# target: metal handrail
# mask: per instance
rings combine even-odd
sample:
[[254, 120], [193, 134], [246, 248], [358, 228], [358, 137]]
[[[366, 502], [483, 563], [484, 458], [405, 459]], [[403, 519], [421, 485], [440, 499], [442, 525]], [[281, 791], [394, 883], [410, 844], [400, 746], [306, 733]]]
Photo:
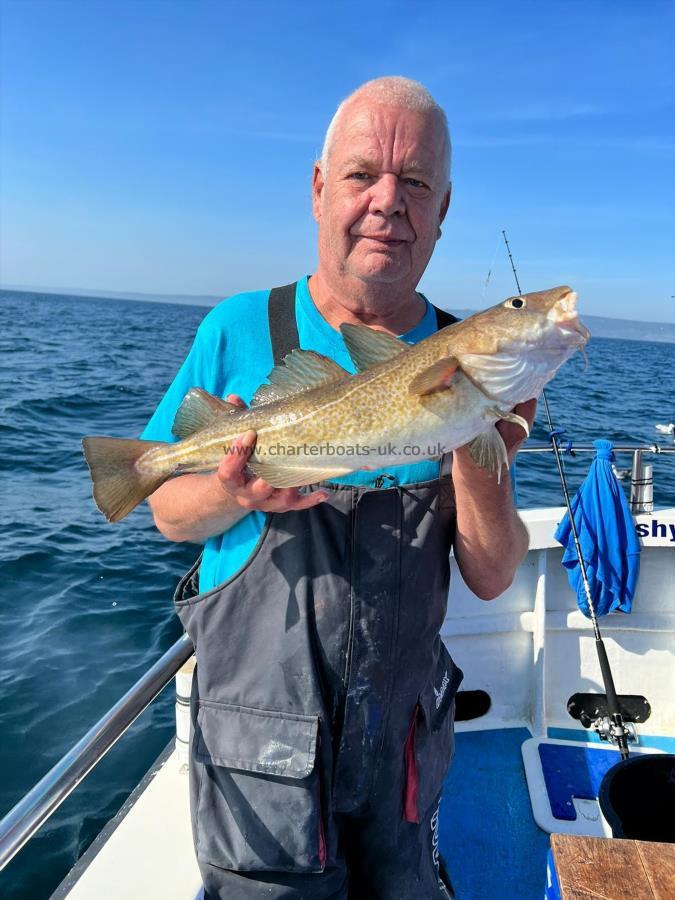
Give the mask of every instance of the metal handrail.
[[183, 634], [81, 739], [13, 808], [0, 822], [0, 871], [6, 865], [51, 815], [171, 680], [180, 668], [195, 651], [188, 634]]
[[[665, 454], [675, 454], [675, 446], [671, 447], [666, 447], [656, 444], [639, 444], [626, 444], [616, 445], [612, 447], [613, 453], [634, 453], [638, 452], [651, 453], [656, 455]], [[529, 453], [552, 452], [552, 447], [550, 443], [533, 443], [526, 446], [519, 448], [518, 453]], [[596, 448], [591, 444], [576, 444], [572, 443], [570, 449], [573, 453], [580, 452], [584, 453], [591, 452], [596, 453]]]
[[[644, 454], [650, 453], [655, 455], [668, 454], [675, 454], [675, 446], [669, 447], [664, 447], [658, 444], [621, 444], [612, 447], [613, 453], [632, 453], [632, 461], [629, 507], [632, 514], [651, 513], [653, 509], [653, 466], [645, 465], [642, 458]], [[531, 453], [560, 452], [560, 446], [554, 448], [552, 440], [546, 443], [532, 444], [519, 449], [517, 453]], [[575, 445], [571, 440], [565, 452], [569, 451], [572, 456], [577, 453], [596, 453], [596, 448], [591, 444], [585, 444]]]

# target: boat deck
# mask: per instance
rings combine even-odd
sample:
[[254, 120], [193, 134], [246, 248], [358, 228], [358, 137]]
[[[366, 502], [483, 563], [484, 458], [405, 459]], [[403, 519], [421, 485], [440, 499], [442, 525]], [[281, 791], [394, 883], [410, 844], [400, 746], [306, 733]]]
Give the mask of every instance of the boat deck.
[[[474, 900], [499, 897], [503, 900], [526, 900], [543, 896], [549, 836], [533, 820], [521, 754], [521, 744], [531, 736], [527, 727], [457, 733], [455, 758], [446, 782], [440, 816], [440, 850], [448, 866], [459, 899]], [[201, 881], [193, 850], [190, 826], [187, 773], [181, 768], [171, 742], [144, 780], [59, 887], [51, 900], [99, 900], [103, 897], [116, 896], [137, 900], [161, 896], [163, 900], [194, 900], [200, 892]]]
[[114, 896], [126, 900], [147, 900], [160, 897], [164, 900], [193, 900], [201, 890], [201, 879], [193, 849], [189, 810], [188, 773], [180, 764], [172, 740], [115, 816], [93, 842], [49, 900], [100, 900]]
[[532, 813], [520, 747], [532, 735], [527, 727], [465, 732], [457, 734], [455, 758], [445, 784], [440, 819], [440, 851], [446, 862], [458, 899], [479, 900], [498, 897], [502, 900], [528, 900], [542, 897], [546, 878], [546, 860], [550, 837], [536, 825]]

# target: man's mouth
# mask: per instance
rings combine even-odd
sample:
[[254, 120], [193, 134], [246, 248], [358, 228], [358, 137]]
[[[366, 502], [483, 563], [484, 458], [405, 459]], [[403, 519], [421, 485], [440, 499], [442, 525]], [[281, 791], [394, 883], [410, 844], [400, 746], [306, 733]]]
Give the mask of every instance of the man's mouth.
[[355, 236], [355, 237], [366, 240], [374, 241], [382, 244], [394, 246], [403, 244], [408, 242], [405, 239], [392, 236], [382, 235], [367, 235], [360, 234]]

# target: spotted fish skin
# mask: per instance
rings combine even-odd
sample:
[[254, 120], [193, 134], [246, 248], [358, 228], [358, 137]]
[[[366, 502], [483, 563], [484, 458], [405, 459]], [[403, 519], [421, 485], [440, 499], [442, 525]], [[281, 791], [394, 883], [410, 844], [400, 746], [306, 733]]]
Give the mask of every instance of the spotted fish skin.
[[[196, 423], [208, 422], [177, 443], [143, 446], [126, 470], [145, 479], [144, 489], [178, 473], [215, 471], [227, 452], [236, 452], [235, 439], [248, 430], [256, 431], [256, 446], [249, 460], [250, 469], [276, 487], [296, 487], [361, 469], [374, 469], [432, 458], [473, 441], [475, 460], [498, 475], [506, 461], [494, 423], [508, 416], [515, 405], [537, 396], [562, 364], [588, 341], [589, 333], [576, 317], [576, 294], [567, 286], [510, 298], [489, 309], [443, 329], [412, 347], [365, 326], [343, 326], [343, 335], [357, 365], [365, 359], [369, 367], [352, 376], [331, 361], [312, 352], [295, 351], [270, 374], [270, 384], [260, 389], [251, 408], [240, 409], [210, 397], [208, 410], [196, 394], [190, 402], [197, 405]], [[84, 441], [99, 506], [112, 521], [122, 517], [96, 492], [96, 469], [87, 450], [92, 441], [114, 440], [90, 437]], [[526, 430], [528, 423], [516, 417]]]

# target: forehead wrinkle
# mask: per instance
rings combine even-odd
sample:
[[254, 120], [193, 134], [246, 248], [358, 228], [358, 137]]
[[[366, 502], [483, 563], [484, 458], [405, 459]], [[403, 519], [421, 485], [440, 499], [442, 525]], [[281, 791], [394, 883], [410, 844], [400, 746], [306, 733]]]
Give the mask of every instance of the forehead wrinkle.
[[[340, 161], [339, 168], [343, 170], [349, 169], [355, 166], [378, 169], [382, 166], [382, 153], [375, 148], [372, 153], [367, 150], [361, 153], [352, 153]], [[417, 155], [408, 160], [404, 158], [399, 167], [401, 172], [431, 175], [435, 170], [434, 160], [425, 161]], [[433, 151], [429, 151], [429, 156], [434, 156]], [[415, 148], [413, 152], [418, 153], [419, 148]]]
[[438, 124], [434, 118], [424, 114], [417, 117], [417, 123], [410, 121], [409, 111], [403, 109], [404, 117], [396, 121], [393, 126], [384, 121], [382, 113], [391, 109], [387, 104], [367, 104], [360, 101], [347, 108], [337, 127], [331, 149], [337, 171], [343, 174], [353, 165], [381, 172], [384, 165], [386, 171], [396, 162], [395, 174], [408, 173], [423, 174], [424, 178], [440, 185], [443, 180], [445, 142], [443, 134], [438, 132]]
[[360, 155], [354, 154], [342, 161], [341, 168], [350, 168], [354, 166], [375, 167], [379, 164], [379, 160], [376, 155], [358, 154]]
[[408, 163], [404, 163], [402, 167], [402, 171], [408, 173], [429, 174], [431, 170], [429, 166], [417, 160], [413, 159]]

